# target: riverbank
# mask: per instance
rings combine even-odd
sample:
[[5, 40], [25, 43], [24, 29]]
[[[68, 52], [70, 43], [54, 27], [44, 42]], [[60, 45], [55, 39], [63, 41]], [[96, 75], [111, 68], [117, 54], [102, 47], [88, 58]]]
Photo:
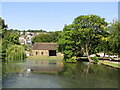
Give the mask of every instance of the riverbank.
[[42, 57], [32, 56], [28, 56], [27, 59], [53, 59], [62, 60], [64, 58], [62, 57], [54, 56]]
[[99, 60], [98, 59], [98, 63], [112, 67], [120, 69], [120, 62], [116, 62], [105, 60], [101, 60], [103, 61]]
[[[120, 70], [120, 62], [116, 62], [105, 60], [98, 60], [98, 63], [112, 67], [117, 68], [119, 68]], [[27, 59], [47, 59], [51, 60], [49, 59], [54, 60], [62, 60], [64, 58], [62, 57], [53, 56], [43, 57], [38, 57], [32, 56], [28, 56]], [[82, 57], [80, 58], [86, 60], [88, 58], [84, 57]]]

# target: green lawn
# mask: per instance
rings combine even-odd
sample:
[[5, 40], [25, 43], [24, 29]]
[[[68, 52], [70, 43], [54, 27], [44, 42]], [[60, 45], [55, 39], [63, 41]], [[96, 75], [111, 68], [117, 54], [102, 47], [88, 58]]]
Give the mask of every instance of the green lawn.
[[28, 56], [27, 59], [63, 59], [63, 57], [59, 57], [55, 56], [56, 57], [53, 56], [48, 57], [50, 56], [47, 57], [42, 57], [32, 56]]
[[101, 61], [99, 60], [98, 62], [103, 64], [108, 65], [113, 67], [120, 68], [120, 64], [113, 63], [111, 62]]

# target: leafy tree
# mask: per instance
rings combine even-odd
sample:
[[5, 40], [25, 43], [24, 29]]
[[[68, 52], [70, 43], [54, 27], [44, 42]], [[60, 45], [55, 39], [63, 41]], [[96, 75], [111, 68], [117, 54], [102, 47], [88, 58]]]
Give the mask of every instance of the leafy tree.
[[7, 30], [3, 33], [2, 44], [2, 58], [5, 59], [6, 55], [6, 51], [9, 47], [11, 45], [18, 44], [19, 46], [19, 42], [18, 38], [19, 36], [17, 32], [10, 32]]
[[4, 21], [0, 16], [0, 33], [2, 33], [3, 31], [3, 34], [6, 29], [7, 29], [7, 24], [6, 26]]
[[8, 60], [12, 59], [13, 61], [13, 59], [17, 60], [21, 59], [17, 57], [21, 57], [23, 60], [24, 55], [25, 57], [24, 53], [25, 55], [24, 48], [23, 47], [19, 45], [19, 40], [18, 39], [19, 35], [17, 31], [15, 30], [16, 31], [12, 30], [7, 30], [7, 25], [5, 25], [4, 20], [0, 18], [1, 21], [0, 22], [3, 22], [1, 23], [0, 24], [1, 29], [0, 27], [1, 31], [2, 29], [2, 60]]
[[40, 34], [32, 38], [32, 41], [33, 43], [38, 42], [50, 42], [50, 35], [48, 34]]
[[1, 46], [2, 50], [0, 50], [0, 52], [2, 56], [0, 56], [0, 57], [4, 56], [5, 49], [4, 51], [3, 47], [2, 49], [3, 43], [2, 37], [3, 39], [5, 35], [3, 34], [5, 34], [7, 29], [7, 24], [6, 26], [4, 21], [0, 16], [0, 41], [1, 43], [0, 48]]
[[25, 32], [46, 32], [48, 31], [42, 30], [30, 30], [30, 29]]
[[109, 28], [110, 35], [109, 38], [109, 44], [112, 50], [112, 52], [118, 54], [119, 59], [120, 57], [120, 21], [116, 20], [114, 20], [112, 24], [111, 22], [111, 26]]
[[61, 31], [57, 31], [55, 32], [51, 32], [46, 34], [42, 33], [32, 38], [32, 41], [33, 43], [38, 42], [57, 42], [60, 36]]
[[7, 62], [12, 62], [19, 61], [23, 61], [24, 60], [26, 56], [25, 51], [23, 46], [17, 45], [13, 45], [9, 46], [9, 47], [6, 51], [6, 58]]
[[62, 35], [58, 43], [60, 45], [59, 49], [62, 50], [65, 55], [65, 59], [70, 59], [75, 56], [76, 58], [77, 56], [77, 55], [81, 54], [81, 53], [86, 55], [89, 61], [92, 62], [91, 58], [89, 56], [90, 53], [100, 45], [100, 40], [101, 42], [103, 37], [104, 39], [106, 36], [106, 32], [107, 34], [106, 30], [107, 22], [105, 22], [105, 19], [100, 17], [96, 15], [81, 15], [74, 19], [73, 23], [69, 25], [64, 27]]

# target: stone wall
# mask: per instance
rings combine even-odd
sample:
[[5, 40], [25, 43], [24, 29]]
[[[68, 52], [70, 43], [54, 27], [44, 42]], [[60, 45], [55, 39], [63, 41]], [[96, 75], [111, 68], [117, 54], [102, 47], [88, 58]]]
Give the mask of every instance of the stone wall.
[[[30, 56], [49, 56], [49, 50], [32, 50], [32, 53], [31, 51]], [[64, 55], [65, 54], [61, 54], [59, 51], [56, 55], [59, 57], [63, 57]]]
[[49, 56], [49, 50], [32, 50], [31, 56]]

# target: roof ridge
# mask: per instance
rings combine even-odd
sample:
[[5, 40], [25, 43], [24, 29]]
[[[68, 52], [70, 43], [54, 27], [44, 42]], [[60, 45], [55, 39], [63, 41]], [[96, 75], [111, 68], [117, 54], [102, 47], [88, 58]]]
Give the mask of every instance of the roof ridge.
[[58, 44], [56, 43], [42, 43], [44, 42], [39, 43], [35, 42], [35, 44]]

